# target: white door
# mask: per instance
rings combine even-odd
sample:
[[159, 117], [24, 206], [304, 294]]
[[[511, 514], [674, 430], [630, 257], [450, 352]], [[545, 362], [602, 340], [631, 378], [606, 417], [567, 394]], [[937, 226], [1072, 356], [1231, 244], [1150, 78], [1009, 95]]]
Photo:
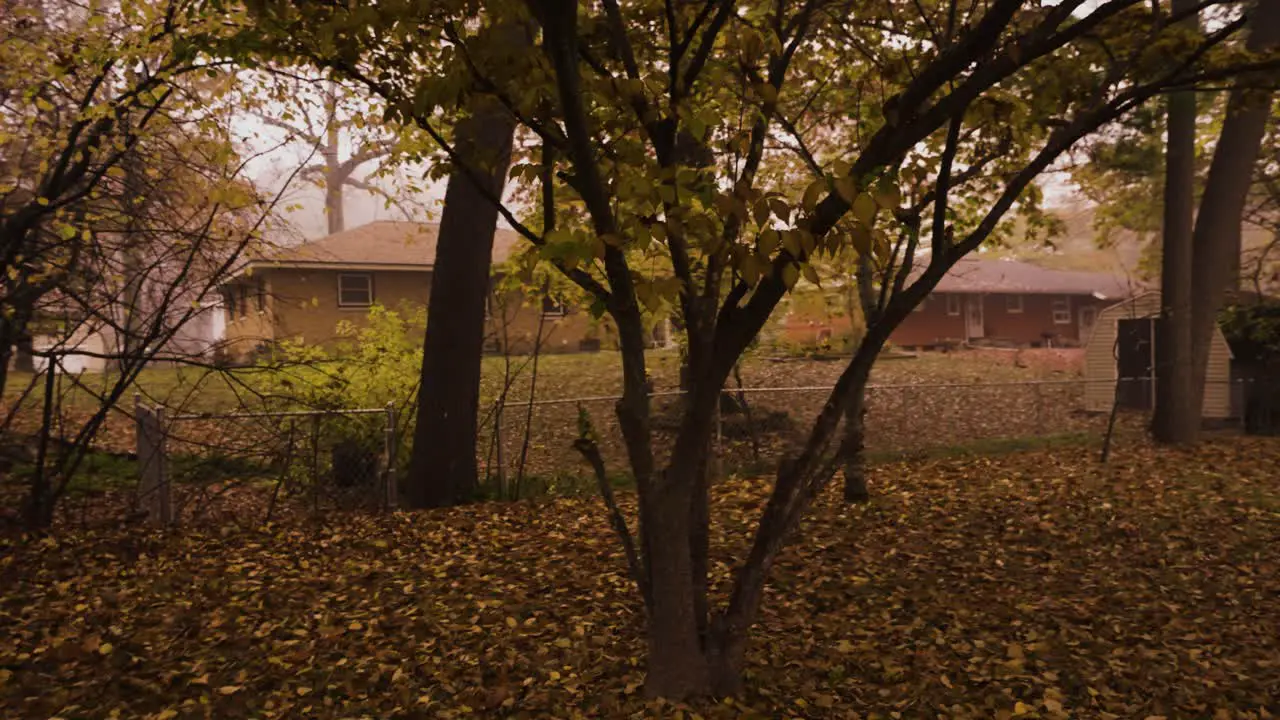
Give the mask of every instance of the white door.
[[1090, 338], [1092, 330], [1096, 320], [1097, 309], [1092, 306], [1084, 306], [1079, 309], [1079, 318], [1078, 322], [1079, 330], [1079, 341], [1082, 345], [1088, 342]]
[[968, 339], [979, 339], [985, 337], [984, 324], [983, 301], [983, 297], [979, 295], [972, 295], [967, 298], [966, 313], [966, 335]]

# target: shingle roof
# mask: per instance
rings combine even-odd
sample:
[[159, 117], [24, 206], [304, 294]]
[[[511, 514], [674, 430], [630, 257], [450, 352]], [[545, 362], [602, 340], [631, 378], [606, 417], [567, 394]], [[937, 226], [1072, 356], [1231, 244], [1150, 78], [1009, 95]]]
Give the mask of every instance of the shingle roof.
[[[258, 266], [306, 264], [327, 265], [377, 265], [428, 268], [434, 264], [439, 230], [439, 224], [398, 221], [376, 221], [296, 246], [277, 250], [254, 260], [252, 264]], [[521, 239], [513, 230], [498, 229], [495, 233], [492, 256], [494, 262], [504, 262], [516, 249]]]
[[1001, 293], [1091, 295], [1104, 299], [1116, 299], [1128, 297], [1145, 288], [1143, 284], [1119, 274], [1057, 270], [1044, 268], [1026, 262], [1003, 259], [996, 260], [970, 257], [961, 260], [946, 274], [936, 287], [935, 292], [962, 293]]

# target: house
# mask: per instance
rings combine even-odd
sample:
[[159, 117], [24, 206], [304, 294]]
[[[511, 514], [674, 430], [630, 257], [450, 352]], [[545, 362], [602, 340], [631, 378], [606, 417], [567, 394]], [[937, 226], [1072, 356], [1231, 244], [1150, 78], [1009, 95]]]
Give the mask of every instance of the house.
[[[233, 281], [222, 286], [226, 319], [224, 343], [230, 360], [248, 361], [257, 350], [286, 339], [332, 348], [340, 341], [336, 328], [345, 320], [359, 327], [375, 303], [394, 310], [406, 303], [425, 307], [429, 297], [439, 230], [438, 224], [397, 221], [377, 221], [251, 259]], [[516, 293], [491, 302], [486, 335], [489, 349], [521, 353], [533, 350], [540, 325], [542, 329], [541, 351], [551, 352], [593, 349], [613, 344], [610, 327], [586, 314], [542, 298], [530, 301]], [[522, 241], [517, 233], [499, 228], [495, 234], [492, 259], [495, 265], [509, 259]]]
[[986, 345], [1075, 347], [1084, 345], [1101, 310], [1132, 294], [1141, 287], [1122, 276], [1106, 273], [1053, 270], [1016, 260], [969, 257], [960, 260], [942, 279], [931, 294], [900, 324], [891, 337], [892, 343], [905, 347], [929, 347], [959, 344]]
[[[1095, 412], [1109, 412], [1115, 404], [1128, 409], [1149, 410], [1153, 409], [1157, 362], [1155, 353], [1156, 321], [1161, 311], [1161, 294], [1157, 291], [1148, 291], [1104, 309], [1098, 316], [1095, 327], [1085, 349], [1086, 409]], [[1210, 346], [1206, 375], [1202, 416], [1206, 419], [1219, 420], [1238, 416], [1241, 399], [1237, 396], [1238, 384], [1232, 381], [1232, 353], [1220, 327], [1215, 327]]]

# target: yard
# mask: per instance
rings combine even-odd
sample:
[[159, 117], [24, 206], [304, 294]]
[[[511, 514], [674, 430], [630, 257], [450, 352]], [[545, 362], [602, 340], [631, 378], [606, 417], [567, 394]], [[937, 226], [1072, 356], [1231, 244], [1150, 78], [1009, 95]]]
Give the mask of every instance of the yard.
[[[594, 498], [481, 505], [427, 514], [327, 515], [320, 524], [297, 517], [259, 529], [207, 523], [164, 534], [133, 527], [66, 531], [44, 540], [6, 539], [0, 547], [0, 626], [0, 715], [18, 717], [634, 717], [1264, 718], [1279, 713], [1280, 661], [1280, 442], [1236, 438], [1211, 441], [1194, 452], [1161, 451], [1127, 441], [1106, 467], [1086, 448], [876, 464], [872, 472], [873, 503], [850, 509], [824, 497], [778, 564], [750, 654], [749, 692], [740, 699], [690, 708], [647, 703], [641, 697], [642, 620], [614, 538]], [[731, 480], [715, 485], [713, 564], [721, 592], [768, 488], [767, 480]]]

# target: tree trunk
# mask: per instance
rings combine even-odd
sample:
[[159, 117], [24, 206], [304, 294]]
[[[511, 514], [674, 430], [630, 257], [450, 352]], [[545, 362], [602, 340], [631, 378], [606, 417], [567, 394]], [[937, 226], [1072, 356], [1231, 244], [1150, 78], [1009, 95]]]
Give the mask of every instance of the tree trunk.
[[478, 484], [476, 455], [477, 412], [485, 320], [485, 303], [489, 288], [492, 248], [497, 219], [497, 207], [487, 198], [501, 195], [511, 158], [515, 121], [504, 108], [487, 97], [479, 96], [473, 101], [472, 114], [457, 123], [454, 143], [463, 158], [483, 158], [483, 162], [473, 163], [484, 187], [478, 187], [468, 173], [456, 168], [449, 178], [440, 226], [430, 292], [416, 427], [408, 477], [407, 498], [412, 507], [439, 507], [472, 501]]
[[[1227, 111], [1206, 182], [1194, 228], [1193, 249], [1194, 276], [1192, 286], [1192, 328], [1194, 413], [1198, 419], [1202, 410], [1210, 345], [1226, 292], [1238, 286], [1243, 213], [1270, 113], [1272, 92], [1247, 87], [1254, 78], [1244, 77], [1239, 80], [1246, 86], [1230, 92]], [[1260, 0], [1251, 12], [1248, 49], [1257, 53], [1280, 45], [1280, 0]]]
[[[1152, 431], [1157, 442], [1169, 444], [1190, 444], [1196, 441], [1200, 424], [1193, 389], [1192, 356], [1192, 299], [1195, 157], [1197, 109], [1194, 91], [1180, 91], [1169, 95], [1167, 102], [1167, 141], [1163, 217], [1161, 286], [1162, 302], [1159, 330], [1156, 334], [1156, 392]], [[1173, 0], [1172, 11], [1178, 13], [1194, 7], [1195, 0]], [[1199, 28], [1196, 18], [1192, 17], [1186, 23]]]
[[866, 479], [865, 440], [865, 416], [866, 412], [865, 397], [865, 384], [854, 389], [845, 415], [844, 435], [842, 449], [842, 461], [844, 478], [843, 493], [844, 501], [848, 503], [864, 503], [870, 499]]
[[337, 95], [335, 86], [331, 81], [326, 99], [326, 129], [325, 144], [322, 151], [325, 168], [325, 209], [328, 222], [328, 233], [333, 234], [345, 230], [343, 191], [344, 179], [339, 156], [340, 146], [339, 129], [337, 117]]

